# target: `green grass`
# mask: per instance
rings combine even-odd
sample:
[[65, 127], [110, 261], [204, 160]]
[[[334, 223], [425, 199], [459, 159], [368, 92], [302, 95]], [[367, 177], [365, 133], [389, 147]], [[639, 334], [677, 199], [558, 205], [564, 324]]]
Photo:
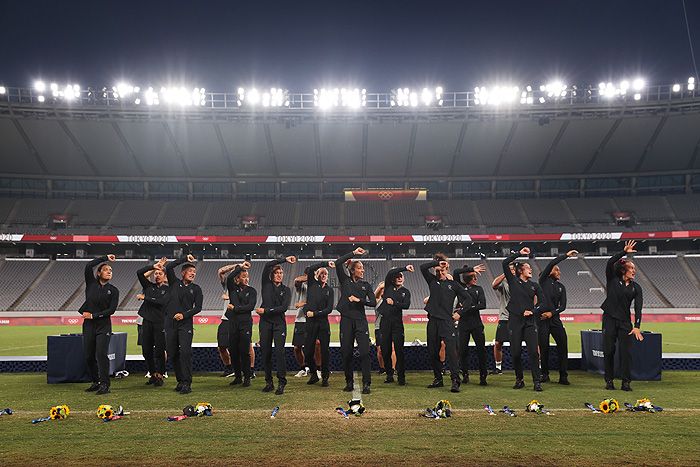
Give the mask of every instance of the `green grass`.
[[[82, 328], [78, 325], [74, 326], [12, 326], [0, 327], [0, 356], [30, 356], [46, 354], [46, 336], [64, 333], [80, 333]], [[642, 326], [644, 330], [663, 333], [663, 352], [678, 353], [700, 353], [700, 323], [696, 322], [689, 323], [649, 323]], [[581, 323], [579, 324], [566, 324], [569, 341], [569, 352], [580, 352], [580, 330], [600, 328], [599, 323]], [[194, 343], [215, 343], [217, 325], [197, 325], [195, 329]], [[129, 333], [127, 354], [140, 354], [141, 350], [136, 343], [136, 325], [121, 325], [113, 327], [115, 331]], [[422, 341], [426, 341], [425, 324], [406, 324], [406, 343], [418, 338]], [[487, 342], [492, 341], [495, 335], [496, 325], [488, 324], [486, 328], [486, 334]], [[338, 325], [331, 325], [332, 341], [338, 341]], [[288, 325], [288, 342], [291, 344], [293, 325]], [[257, 325], [254, 325], [254, 339], [257, 340]]]
[[[602, 465], [606, 463], [644, 465], [697, 465], [700, 454], [700, 372], [665, 372], [661, 382], [633, 382], [633, 393], [605, 392], [601, 377], [576, 371], [571, 374], [572, 387], [546, 384], [544, 392], [535, 394], [528, 385], [525, 390], [512, 391], [513, 373], [490, 377], [488, 386], [464, 385], [460, 394], [451, 394], [447, 389], [425, 390], [431, 376], [427, 373], [408, 373], [408, 386], [384, 385], [376, 376], [372, 394], [362, 397], [368, 410], [364, 416], [345, 420], [333, 411], [348, 400], [340, 374], [331, 375], [331, 388], [308, 387], [303, 380], [291, 377], [287, 392], [282, 396], [261, 393], [262, 380], [255, 379], [252, 388], [229, 387], [226, 380], [214, 375], [195, 375], [192, 395], [184, 396], [172, 392], [172, 379], [162, 388], [145, 387], [141, 376], [113, 381], [112, 393], [105, 397], [83, 392], [85, 384], [46, 385], [45, 374], [0, 374], [0, 406], [14, 408], [16, 415], [0, 417], [0, 454], [4, 465], [52, 464], [185, 465], [205, 462], [210, 465], [255, 464], [270, 465], [389, 464], [516, 465]], [[583, 407], [583, 401], [596, 403], [606, 397], [615, 396], [621, 402], [647, 397], [667, 410], [656, 414], [635, 413], [593, 414]], [[165, 417], [178, 414], [184, 405], [207, 400], [214, 406], [214, 417], [169, 423]], [[453, 419], [437, 421], [419, 418], [417, 414], [443, 397], [449, 399], [456, 410]], [[133, 413], [120, 422], [104, 423], [93, 414], [100, 403], [121, 404]], [[30, 419], [46, 415], [51, 405], [67, 403], [73, 412], [68, 419], [32, 425]], [[506, 404], [518, 410], [518, 417], [489, 416], [481, 409], [486, 402], [497, 408]], [[524, 407], [534, 396], [555, 414], [550, 417], [524, 413]], [[282, 408], [274, 421], [268, 417], [275, 404]]]

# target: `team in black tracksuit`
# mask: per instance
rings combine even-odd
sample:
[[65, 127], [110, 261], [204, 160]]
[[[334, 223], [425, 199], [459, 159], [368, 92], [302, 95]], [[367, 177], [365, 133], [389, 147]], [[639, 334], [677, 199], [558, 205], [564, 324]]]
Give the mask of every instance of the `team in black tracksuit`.
[[[520, 275], [523, 268], [531, 268], [527, 263], [516, 266], [517, 277], [511, 272], [509, 264], [521, 256], [529, 255], [529, 248], [524, 248], [519, 252], [513, 253], [503, 261], [502, 265], [505, 276], [509, 286], [511, 297], [507, 307], [509, 312], [510, 346], [516, 377], [515, 389], [524, 388], [522, 360], [522, 339], [526, 342], [530, 366], [535, 390], [541, 391], [541, 380], [538, 357], [537, 319], [545, 300], [540, 284], [527, 280], [522, 280]], [[533, 301], [537, 296], [537, 306]], [[528, 312], [528, 317], [524, 315]]]
[[[340, 341], [346, 384], [345, 391], [349, 392], [353, 390], [353, 360], [354, 342], [357, 342], [362, 371], [363, 388], [362, 392], [366, 394], [370, 393], [371, 377], [371, 367], [369, 355], [369, 335], [368, 324], [365, 312], [365, 306], [376, 307], [376, 298], [370, 284], [360, 278], [356, 278], [352, 270], [352, 277], [345, 272], [344, 263], [357, 255], [362, 255], [365, 251], [359, 248], [354, 251], [343, 256], [336, 260], [336, 271], [340, 284], [340, 294], [337, 309], [341, 315], [340, 328]], [[351, 301], [350, 297], [354, 297], [356, 301]]]
[[272, 374], [272, 346], [274, 340], [277, 368], [278, 387], [276, 393], [281, 396], [287, 383], [286, 374], [286, 355], [285, 351], [286, 331], [286, 322], [285, 315], [290, 306], [292, 294], [290, 288], [281, 283], [275, 283], [272, 276], [274, 267], [283, 263], [296, 261], [285, 258], [279, 258], [266, 263], [262, 273], [262, 284], [261, 288], [262, 302], [257, 311], [260, 317], [259, 326], [260, 344], [266, 383], [263, 392], [268, 392], [274, 389]]
[[151, 376], [147, 384], [153, 384], [157, 386], [162, 386], [165, 369], [165, 333], [164, 329], [165, 309], [169, 300], [169, 285], [164, 281], [159, 284], [150, 281], [146, 276], [148, 272], [156, 269], [156, 265], [151, 264], [137, 270], [137, 276], [143, 290], [144, 299], [137, 313], [143, 318], [142, 331], [142, 352]]
[[[188, 261], [187, 258], [181, 258], [167, 264], [166, 269], [170, 292], [170, 299], [166, 308], [164, 327], [166, 336], [167, 355], [172, 360], [178, 383], [175, 390], [183, 394], [191, 393], [192, 373], [192, 351], [193, 329], [193, 316], [202, 311], [203, 295], [200, 287], [192, 282], [178, 279], [175, 274], [174, 268]], [[186, 264], [183, 268], [183, 273], [190, 265]]]
[[316, 339], [320, 341], [322, 386], [327, 387], [330, 373], [329, 368], [329, 348], [331, 332], [328, 317], [332, 311], [334, 303], [334, 290], [326, 283], [321, 283], [316, 277], [316, 273], [319, 269], [330, 267], [329, 262], [320, 262], [307, 267], [305, 271], [307, 278], [307, 300], [302, 310], [306, 318], [305, 326], [306, 330], [304, 349], [305, 366], [309, 368], [310, 379], [307, 384], [315, 384], [319, 380], [316, 372], [317, 368], [314, 356]]
[[243, 383], [244, 388], [250, 386], [251, 373], [250, 362], [250, 347], [252, 336], [252, 318], [251, 313], [254, 309], [257, 299], [257, 291], [248, 285], [248, 278], [242, 279], [241, 274], [246, 271], [249, 264], [244, 263], [247, 267], [238, 264], [227, 278], [226, 282], [229, 298], [226, 314], [229, 326], [229, 350], [235, 375], [234, 380], [229, 384], [234, 385]]
[[[391, 356], [392, 344], [396, 355], [396, 371], [399, 385], [405, 385], [404, 329], [403, 322], [403, 310], [409, 309], [411, 301], [411, 293], [406, 287], [396, 285], [396, 281], [404, 271], [409, 271], [408, 267], [398, 267], [390, 270], [385, 277], [382, 301], [377, 310], [382, 316], [380, 327], [381, 340], [379, 344], [386, 357], [384, 361], [386, 373], [386, 382], [390, 383], [394, 381]], [[393, 304], [387, 303], [390, 298]]]
[[459, 360], [456, 331], [454, 324], [453, 307], [457, 295], [461, 298], [465, 306], [470, 307], [472, 300], [471, 295], [456, 281], [445, 278], [441, 279], [431, 273], [428, 269], [439, 266], [441, 261], [435, 260], [421, 265], [420, 268], [424, 278], [428, 284], [430, 296], [424, 310], [428, 313], [427, 336], [428, 352], [433, 365], [434, 381], [427, 387], [431, 388], [443, 386], [442, 375], [442, 367], [439, 356], [441, 341], [445, 342], [446, 357], [450, 369], [452, 384], [451, 392], [459, 392], [460, 381], [459, 370]]
[[[603, 311], [602, 323], [603, 329], [605, 374], [606, 388], [613, 389], [615, 344], [619, 345], [622, 382], [622, 390], [631, 390], [630, 386], [631, 376], [630, 369], [632, 338], [633, 333], [638, 340], [644, 340], [639, 330], [641, 324], [643, 300], [642, 289], [633, 279], [634, 274], [625, 278], [625, 271], [627, 267], [635, 268], [633, 264], [625, 264], [620, 261], [627, 253], [634, 253], [635, 242], [628, 242], [623, 251], [614, 255], [608, 260], [606, 268], [606, 279], [607, 283], [606, 298], [601, 307]], [[634, 330], [630, 319], [630, 307], [634, 300]]]
[[476, 274], [473, 268], [464, 266], [464, 268], [453, 270], [453, 277], [457, 281], [468, 291], [471, 296], [471, 306], [466, 305], [460, 300], [457, 312], [460, 316], [458, 324], [460, 361], [460, 365], [463, 376], [463, 382], [468, 384], [469, 378], [468, 372], [469, 366], [469, 344], [470, 334], [474, 341], [477, 353], [480, 375], [480, 385], [486, 385], [486, 379], [488, 374], [484, 327], [479, 311], [486, 308], [485, 292], [482, 287], [474, 283], [461, 281], [462, 274]]
[[[93, 268], [101, 263], [114, 260], [114, 255], [95, 258], [86, 265], [84, 272], [86, 286], [85, 295], [86, 299], [79, 309], [79, 313], [84, 317], [83, 326], [83, 347], [88, 371], [93, 383], [86, 391], [97, 391], [97, 394], [108, 394], [110, 384], [108, 350], [110, 338], [112, 331], [111, 316], [115, 311], [119, 302], [119, 290], [106, 280], [96, 277]], [[111, 280], [111, 267], [103, 264], [98, 271], [98, 277], [103, 268], [110, 268], [108, 276]]]
[[552, 276], [552, 272], [555, 266], [567, 258], [577, 253], [573, 250], [566, 254], [561, 254], [547, 264], [539, 276], [539, 283], [545, 298], [545, 304], [541, 307], [543, 311], [537, 324], [542, 378], [542, 382], [549, 382], [549, 339], [550, 333], [556, 342], [559, 361], [560, 384], [568, 385], [568, 341], [566, 331], [560, 318], [560, 314], [565, 310], [567, 305], [566, 288], [558, 279]]

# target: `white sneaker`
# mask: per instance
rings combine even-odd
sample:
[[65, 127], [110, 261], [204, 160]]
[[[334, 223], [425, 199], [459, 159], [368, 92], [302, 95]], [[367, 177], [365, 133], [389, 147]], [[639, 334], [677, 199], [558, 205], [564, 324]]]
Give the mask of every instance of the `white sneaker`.
[[151, 376], [150, 372], [148, 372], [143, 376], [146, 378], [150, 378]]
[[322, 374], [320, 370], [316, 370], [317, 377], [320, 379], [322, 378]]
[[163, 376], [166, 380], [168, 378], [168, 374], [166, 371], [163, 375]]
[[308, 371], [307, 369], [303, 369], [293, 376], [300, 378], [303, 377], [307, 377], [308, 375]]

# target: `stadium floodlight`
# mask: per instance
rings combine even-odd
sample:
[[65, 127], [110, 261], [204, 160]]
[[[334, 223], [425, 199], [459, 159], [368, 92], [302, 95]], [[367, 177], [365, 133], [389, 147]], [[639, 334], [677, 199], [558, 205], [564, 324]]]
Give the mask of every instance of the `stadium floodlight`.
[[341, 88], [340, 93], [340, 106], [345, 107], [356, 109], [362, 107], [366, 105], [366, 90], [362, 88], [362, 91], [358, 88], [351, 89]]
[[147, 105], [150, 106], [159, 104], [159, 96], [157, 92], [151, 87], [149, 87], [144, 93], [144, 97]]
[[37, 99], [39, 100], [37, 101], [41, 103], [45, 102], [45, 97], [43, 95], [39, 95]]
[[35, 81], [34, 85], [34, 89], [39, 92], [42, 93], [46, 90], [46, 86], [44, 82], [42, 81]]
[[413, 107], [417, 107], [419, 102], [418, 95], [418, 93], [414, 91], [410, 93], [409, 97], [410, 105]]
[[64, 88], [63, 92], [63, 96], [67, 101], [71, 101], [77, 97], [78, 97], [78, 93], [75, 92], [74, 86], [69, 84]]
[[681, 88], [680, 84], [677, 83], [672, 86], [672, 91], [676, 93], [679, 92], [680, 92]]
[[421, 101], [424, 105], [428, 106], [431, 105], [433, 98], [433, 93], [427, 88], [423, 88], [422, 92], [421, 93]]
[[[568, 86], [564, 84], [559, 80], [555, 80], [548, 83], [544, 86], [544, 90], [547, 94], [548, 97], [566, 97], [566, 90]], [[540, 89], [543, 90], [541, 85]]]
[[253, 88], [248, 92], [247, 96], [247, 100], [252, 106], [257, 105], [260, 101], [260, 95], [259, 91], [255, 88]]
[[0, 95], [2, 95], [6, 94], [7, 91], [5, 87], [4, 86], [0, 86]]
[[543, 97], [540, 97], [539, 99], [539, 103], [544, 104], [546, 101], [547, 100]]
[[694, 91], [695, 89], [695, 78], [693, 77], [689, 77], [687, 83], [687, 90], [690, 91]]
[[635, 93], [633, 97], [635, 98], [633, 99], [637, 101], [641, 99], [641, 94], [639, 93]]
[[641, 91], [645, 86], [645, 81], [641, 78], [637, 78], [633, 80], [632, 86], [635, 91]]
[[337, 88], [329, 89], [324, 88], [318, 89], [314, 89], [314, 106], [318, 107], [323, 110], [338, 106], [340, 102], [340, 89], [336, 87]]
[[134, 104], [139, 105], [141, 103], [141, 99], [140, 98], [136, 98], [134, 101]]
[[475, 88], [475, 100], [478, 100], [481, 105], [499, 105], [503, 103], [513, 103], [519, 98], [520, 92], [519, 88], [516, 86], [506, 86], [496, 85], [498, 86], [489, 87], [483, 86]]

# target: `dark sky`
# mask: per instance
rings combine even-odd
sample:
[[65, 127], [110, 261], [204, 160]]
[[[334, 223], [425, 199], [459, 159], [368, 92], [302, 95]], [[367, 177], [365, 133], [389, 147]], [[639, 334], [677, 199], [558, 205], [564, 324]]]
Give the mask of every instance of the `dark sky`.
[[[370, 91], [388, 91], [391, 87], [442, 84], [446, 90], [471, 90], [475, 85], [502, 82], [517, 84], [542, 83], [558, 75], [568, 84], [585, 84], [643, 75], [651, 85], [685, 81], [693, 72], [681, 0], [591, 1], [556, 0], [536, 1], [353, 1], [198, 1], [0, 0], [0, 84], [28, 87], [36, 79], [92, 85], [111, 85], [124, 78], [138, 86], [176, 84], [204, 86], [210, 91], [233, 91], [237, 86], [282, 86], [295, 91], [308, 91], [326, 85], [347, 85], [365, 87]], [[700, 53], [700, 2], [686, 1], [696, 54]]]

